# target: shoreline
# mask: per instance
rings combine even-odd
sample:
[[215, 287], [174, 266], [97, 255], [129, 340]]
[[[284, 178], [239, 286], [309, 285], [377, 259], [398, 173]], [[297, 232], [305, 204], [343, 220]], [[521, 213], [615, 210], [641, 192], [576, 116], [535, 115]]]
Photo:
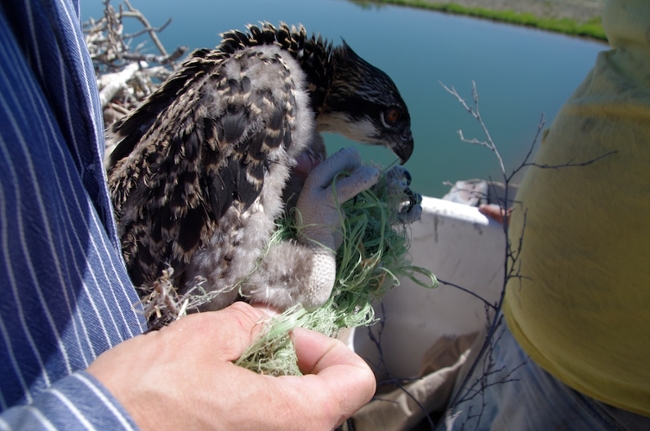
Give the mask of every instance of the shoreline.
[[539, 0], [374, 0], [370, 1], [356, 1], [360, 3], [389, 4], [400, 6], [431, 10], [447, 13], [469, 16], [512, 24], [536, 28], [543, 30], [574, 36], [588, 38], [603, 42], [607, 41], [600, 17], [602, 10], [603, 2], [599, 0], [560, 0], [540, 2]]

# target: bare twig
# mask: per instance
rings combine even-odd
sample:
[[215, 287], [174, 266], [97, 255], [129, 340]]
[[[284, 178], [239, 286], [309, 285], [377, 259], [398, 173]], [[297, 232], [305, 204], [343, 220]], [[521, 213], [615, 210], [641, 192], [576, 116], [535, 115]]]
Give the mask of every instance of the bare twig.
[[[525, 167], [547, 169], [555, 169], [586, 166], [613, 154], [613, 152], [582, 162], [569, 161], [558, 165], [543, 165], [530, 161], [546, 121], [543, 114], [538, 124], [534, 138], [522, 163], [508, 175], [505, 166], [496, 144], [493, 140], [479, 110], [479, 100], [476, 84], [472, 81], [472, 105], [468, 104], [453, 87], [442, 85], [480, 125], [485, 139], [466, 138], [461, 130], [458, 131], [461, 141], [475, 145], [484, 146], [493, 152], [499, 164], [504, 186], [504, 196], [497, 199], [503, 214], [507, 214], [508, 208], [513, 205], [521, 212], [523, 219], [521, 231], [509, 236], [509, 225], [506, 218], [503, 224], [504, 242], [503, 284], [498, 299], [494, 302], [488, 301], [479, 294], [449, 281], [439, 280], [439, 282], [456, 288], [482, 301], [485, 307], [486, 319], [485, 339], [478, 348], [474, 361], [468, 364], [469, 368], [449, 403], [445, 421], [449, 430], [458, 416], [451, 415], [461, 404], [474, 401], [466, 410], [466, 422], [457, 425], [462, 429], [469, 425], [469, 420], [476, 420], [475, 425], [477, 430], [488, 402], [485, 396], [486, 390], [497, 385], [508, 384], [517, 381], [515, 373], [528, 362], [528, 358], [509, 369], [498, 365], [495, 355], [495, 349], [506, 330], [504, 318], [500, 312], [502, 307], [507, 285], [511, 280], [531, 279], [522, 270], [521, 252], [524, 244], [527, 215], [523, 202], [514, 200], [509, 195], [512, 179]], [[382, 336], [384, 321], [383, 319], [376, 336], [369, 329], [369, 336], [379, 352], [379, 363], [374, 365], [386, 374], [389, 382], [408, 393], [404, 385], [405, 379], [395, 379], [390, 373], [383, 359]], [[429, 424], [433, 430], [433, 418], [425, 411]], [[496, 189], [496, 183], [490, 179], [490, 186]], [[476, 189], [467, 191], [476, 194]]]
[[453, 287], [462, 291], [478, 299], [483, 302], [485, 306], [490, 308], [496, 311], [498, 304], [493, 304], [488, 301], [481, 296], [472, 291], [457, 284], [452, 283], [438, 278], [439, 283]]
[[182, 46], [176, 48], [172, 54], [158, 55], [151, 54], [123, 53], [122, 56], [123, 59], [135, 62], [144, 61], [150, 63], [168, 64], [172, 63], [183, 55], [187, 51], [187, 47]]
[[[157, 32], [161, 31], [171, 22], [171, 18], [162, 26], [158, 29], [153, 28], [143, 14], [132, 6], [129, 0], [123, 0], [130, 12], [123, 12], [122, 15], [124, 16], [133, 17], [139, 20], [143, 24], [144, 28], [141, 32], [147, 32], [158, 49], [163, 56], [167, 56], [168, 55], [166, 50], [160, 41], [157, 35]], [[110, 0], [106, 0], [107, 3]]]
[[[435, 427], [435, 423], [427, 410], [416, 397], [411, 394], [405, 386], [408, 383], [419, 379], [415, 378], [395, 378], [390, 372], [384, 360], [382, 338], [386, 320], [386, 316], [383, 303], [380, 303], [382, 317], [379, 321], [379, 327], [377, 337], [373, 332], [371, 327], [367, 328], [368, 336], [377, 349], [379, 354], [379, 364], [374, 364], [370, 361], [370, 363], [375, 369], [385, 373], [388, 379], [378, 383], [379, 385], [390, 384], [402, 391], [414, 402], [423, 413], [432, 431]], [[379, 401], [394, 402], [391, 400], [385, 400], [380, 397], [375, 397], [374, 399]]]
[[490, 149], [496, 156], [501, 168], [501, 172], [505, 172], [505, 167], [501, 156], [480, 114], [479, 105], [479, 99], [475, 81], [472, 81], [472, 97], [474, 102], [473, 107], [468, 106], [464, 99], [460, 96], [453, 86], [450, 88], [441, 83], [444, 89], [456, 98], [459, 102], [479, 123], [486, 137], [487, 141], [482, 141], [475, 139], [466, 139], [463, 134], [462, 130], [458, 130], [458, 134], [463, 142], [484, 146]]
[[[505, 186], [505, 197], [499, 204], [502, 211], [506, 211], [511, 202], [520, 207], [523, 219], [522, 228], [517, 241], [513, 244], [510, 239], [508, 222], [503, 224], [504, 239], [505, 243], [504, 275], [503, 286], [497, 301], [494, 305], [474, 292], [452, 283], [440, 280], [440, 282], [457, 288], [481, 300], [485, 305], [487, 318], [486, 337], [475, 360], [449, 404], [448, 411], [450, 413], [460, 404], [479, 397], [483, 398], [483, 394], [486, 389], [492, 386], [517, 381], [512, 376], [516, 370], [525, 365], [526, 361], [512, 370], [496, 369], [493, 357], [494, 346], [499, 342], [504, 329], [498, 332], [500, 327], [504, 324], [503, 317], [500, 313], [505, 295], [506, 286], [510, 280], [518, 280], [529, 279], [521, 270], [521, 252], [523, 247], [527, 216], [527, 211], [523, 207], [523, 202], [514, 201], [508, 197], [509, 185], [516, 174], [526, 167], [546, 169], [556, 169], [587, 166], [615, 153], [614, 151], [583, 162], [575, 162], [571, 160], [562, 164], [552, 165], [535, 163], [530, 160], [545, 124], [545, 118], [542, 114], [536, 133], [523, 162], [508, 175], [501, 156], [480, 114], [479, 107], [479, 99], [475, 82], [472, 82], [472, 92], [473, 106], [469, 106], [453, 87], [448, 87], [441, 83], [444, 89], [457, 99], [463, 108], [469, 112], [472, 117], [478, 121], [485, 136], [485, 140], [465, 138], [462, 131], [458, 131], [460, 137], [463, 142], [487, 147], [494, 153], [498, 161]], [[467, 419], [480, 418], [486, 406], [484, 398], [478, 412], [469, 412]], [[481, 378], [474, 381], [470, 380], [482, 363]], [[490, 379], [494, 376], [500, 376], [495, 380]], [[455, 419], [449, 416], [450, 422]], [[475, 426], [479, 426], [478, 419]]]
[[540, 135], [544, 127], [546, 122], [545, 118], [545, 114], [542, 114], [540, 121], [539, 121], [535, 136], [530, 145], [527, 153], [522, 163], [519, 167], [514, 170], [510, 177], [512, 178], [515, 174], [527, 164], [534, 151]]
[[[135, 38], [147, 33], [154, 36], [151, 38], [159, 41], [157, 34], [165, 29], [172, 22], [172, 18], [169, 18], [162, 26], [155, 28], [150, 26], [146, 20], [139, 11], [135, 11], [138, 13], [123, 12], [122, 15], [124, 17], [144, 18], [144, 22], [145, 28], [142, 29], [134, 33], [125, 34], [124, 37], [127, 38]], [[158, 49], [160, 50], [161, 54], [165, 55], [166, 51], [163, 45], [158, 46], [157, 44]]]

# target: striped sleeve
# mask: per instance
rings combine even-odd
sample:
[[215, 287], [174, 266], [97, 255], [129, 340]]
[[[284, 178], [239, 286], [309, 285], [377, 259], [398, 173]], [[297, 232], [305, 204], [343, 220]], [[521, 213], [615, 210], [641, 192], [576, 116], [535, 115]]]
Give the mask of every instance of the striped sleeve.
[[0, 0], [0, 191], [0, 413], [0, 429], [93, 429], [102, 426], [111, 429], [131, 429], [133, 425], [124, 410], [93, 378], [83, 371], [99, 354], [143, 331], [145, 323], [136, 306], [138, 297], [129, 279], [120, 255], [102, 163], [103, 133], [94, 72], [83, 41], [78, 19], [78, 5], [68, 0]]
[[26, 406], [9, 408], [0, 417], [0, 429], [43, 430], [64, 430], [68, 431], [85, 430], [138, 430], [137, 426], [128, 415], [123, 412], [122, 408], [95, 378], [85, 372], [77, 372], [57, 382], [42, 393], [33, 402]]

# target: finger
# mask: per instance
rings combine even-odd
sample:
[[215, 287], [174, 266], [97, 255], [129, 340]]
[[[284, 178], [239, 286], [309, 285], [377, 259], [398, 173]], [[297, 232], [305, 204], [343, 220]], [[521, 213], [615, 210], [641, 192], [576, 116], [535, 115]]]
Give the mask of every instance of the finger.
[[498, 205], [494, 204], [483, 204], [478, 207], [480, 213], [484, 214], [485, 216], [489, 217], [502, 224], [504, 223], [504, 219], [508, 221], [512, 209], [507, 210], [507, 211]]
[[502, 224], [503, 219], [500, 207], [498, 205], [490, 204], [481, 204], [478, 209], [480, 213]]
[[357, 355], [340, 341], [320, 333], [301, 328], [295, 328], [291, 334], [298, 359], [298, 366], [303, 374], [317, 374], [324, 369], [332, 365], [342, 365], [347, 364], [357, 366], [365, 366], [365, 362]]
[[320, 391], [329, 389], [327, 396], [332, 397], [338, 406], [342, 417], [347, 417], [355, 412], [371, 399], [374, 394], [376, 385], [374, 375], [366, 363], [357, 355], [340, 341], [328, 337], [322, 334], [297, 327], [292, 333], [292, 338], [298, 359], [298, 365], [303, 374], [312, 374], [319, 378], [312, 383], [321, 386]]

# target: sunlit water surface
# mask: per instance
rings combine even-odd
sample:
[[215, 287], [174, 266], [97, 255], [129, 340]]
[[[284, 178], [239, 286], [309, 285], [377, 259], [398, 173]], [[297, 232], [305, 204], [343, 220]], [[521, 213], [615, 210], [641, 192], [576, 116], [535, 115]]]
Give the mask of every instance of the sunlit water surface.
[[[467, 178], [502, 178], [496, 158], [487, 149], [460, 142], [456, 130], [462, 129], [466, 137], [485, 139], [476, 122], [441, 86], [439, 82], [455, 87], [470, 103], [472, 81], [476, 82], [480, 99], [480, 110], [486, 124], [504, 159], [508, 171], [521, 162], [534, 138], [540, 118], [544, 114], [548, 125], [564, 102], [594, 64], [597, 53], [607, 48], [605, 44], [477, 19], [395, 6], [364, 7], [342, 0], [248, 0], [226, 1], [204, 0], [132, 0], [132, 4], [143, 12], [154, 26], [162, 25], [169, 17], [173, 18], [172, 24], [159, 35], [169, 52], [181, 44], [194, 48], [217, 46], [220, 32], [231, 29], [244, 29], [245, 24], [266, 21], [274, 23], [304, 24], [309, 32], [317, 32], [338, 44], [343, 37], [358, 54], [390, 75], [396, 83], [410, 110], [416, 150], [406, 166], [414, 177], [413, 188], [424, 195], [440, 197], [450, 188], [442, 183]], [[343, 146], [357, 145], [365, 160], [387, 166], [397, 159], [386, 149], [361, 146], [334, 135], [327, 135], [326, 140], [330, 153]], [[81, 0], [83, 18], [102, 16], [103, 7], [100, 0]], [[154, 44], [148, 43], [146, 52], [155, 52]]]

